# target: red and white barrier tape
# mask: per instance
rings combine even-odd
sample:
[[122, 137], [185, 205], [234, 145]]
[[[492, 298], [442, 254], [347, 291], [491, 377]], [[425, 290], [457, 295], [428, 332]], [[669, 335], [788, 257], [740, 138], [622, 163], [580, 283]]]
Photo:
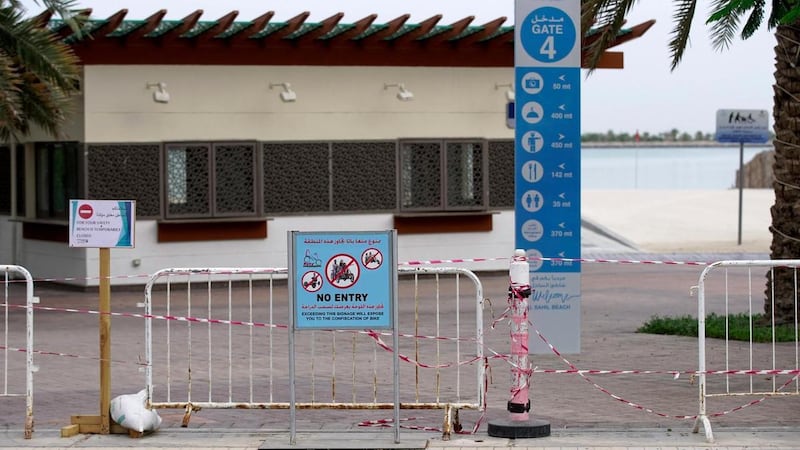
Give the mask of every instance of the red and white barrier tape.
[[[531, 257], [526, 260], [533, 262], [551, 261], [556, 262], [597, 263], [626, 264], [669, 265], [707, 266], [714, 261], [690, 261], [656, 260], [614, 259], [592, 258], [552, 258], [548, 257], [536, 258]], [[417, 266], [470, 263], [480, 263], [511, 260], [509, 257], [487, 257], [485, 258], [464, 258], [446, 259], [414, 260], [399, 262], [397, 266]], [[258, 269], [239, 271], [226, 271], [214, 272], [213, 275], [251, 275], [255, 274], [270, 275], [288, 272], [286, 268], [270, 268], [266, 270]], [[33, 282], [62, 282], [99, 280], [103, 277], [94, 276], [92, 277], [58, 277], [34, 278]], [[150, 278], [153, 274], [137, 274], [135, 275], [113, 275], [106, 279], [125, 279]], [[169, 274], [182, 276], [197, 273], [189, 271], [175, 272]], [[18, 283], [26, 280], [8, 280], [9, 283]]]
[[[357, 426], [362, 427], [381, 427], [386, 428], [394, 426], [394, 419], [379, 419], [377, 420], [368, 420], [357, 423]], [[400, 425], [400, 428], [418, 431], [437, 432], [442, 432], [442, 428], [424, 426], [408, 425]], [[482, 418], [478, 420], [471, 431], [455, 430], [455, 434], [476, 434], [481, 423], [483, 416], [480, 417]], [[404, 422], [417, 420], [416, 416], [408, 418], [401, 418], [399, 422]]]
[[[607, 389], [591, 380], [584, 371], [581, 371], [562, 355], [531, 322], [531, 325], [540, 339], [545, 343], [556, 356], [569, 366], [571, 370], [595, 388], [616, 400], [636, 409], [644, 411], [661, 417], [675, 419], [696, 419], [699, 415], [671, 415], [651, 409], [634, 402], [625, 399], [613, 393]], [[707, 414], [708, 417], [717, 417], [727, 415], [762, 402], [768, 397], [764, 397], [736, 407], [729, 410]], [[797, 378], [800, 371], [796, 370], [788, 370], [789, 374], [795, 374], [789, 379], [776, 391], [780, 391], [791, 383]], [[745, 372], [770, 372], [758, 370], [759, 371], [732, 371], [743, 374]], [[702, 373], [697, 370], [696, 374]], [[672, 371], [673, 375], [676, 371]]]
[[[666, 418], [683, 419], [695, 419], [698, 415], [669, 415], [624, 399], [591, 380], [587, 375], [660, 374], [669, 374], [677, 379], [681, 374], [692, 375], [793, 375], [778, 391], [792, 383], [800, 374], [800, 370], [731, 370], [709, 371], [663, 371], [641, 370], [580, 370], [564, 357], [541, 333], [531, 322], [537, 335], [550, 349], [557, 356], [571, 368], [566, 370], [548, 369], [544, 370], [534, 369], [531, 373], [577, 374], [594, 387], [614, 399], [634, 408]], [[288, 329], [288, 325], [270, 324], [254, 322], [179, 316], [130, 313], [102, 313], [96, 310], [35, 306], [32, 308], [41, 310], [93, 314], [105, 314], [121, 317], [146, 318], [201, 323], [208, 323], [273, 328]], [[581, 260], [592, 262], [604, 262], [638, 264], [661, 264], [706, 265], [701, 263], [666, 261], [604, 260]], [[404, 355], [399, 355], [399, 359], [423, 368], [443, 368], [452, 367], [454, 363], [438, 364], [426, 364]], [[391, 352], [395, 351], [382, 340], [381, 333], [371, 330], [355, 332], [371, 336], [382, 349]], [[729, 414], [764, 401], [766, 396], [730, 410], [708, 414], [710, 418]], [[475, 340], [472, 338], [450, 338], [438, 336], [404, 335], [400, 336], [424, 339], [453, 340]], [[91, 359], [95, 358], [56, 352], [36, 351], [36, 354]], [[503, 359], [508, 362], [509, 356], [490, 350], [493, 354], [492, 359]], [[473, 363], [481, 358], [475, 357], [468, 360], [455, 363], [455, 365], [464, 365]], [[493, 321], [492, 328], [507, 315], [508, 309], [499, 318]], [[1, 306], [28, 308], [24, 305], [0, 304]], [[438, 260], [441, 263], [465, 261], [466, 260]], [[25, 352], [23, 349], [0, 347], [2, 349]]]
[[[707, 266], [713, 262], [691, 261], [652, 260], [616, 259], [590, 258], [558, 258], [546, 257], [538, 258], [530, 257], [526, 259], [531, 262], [565, 262], [588, 263], [604, 263], [627, 264], [675, 265]], [[493, 258], [474, 258], [452, 259], [416, 260], [397, 263], [400, 266], [412, 266], [431, 265], [486, 262], [509, 260], [509, 257], [495, 257]]]
[[[531, 373], [554, 374], [607, 375], [646, 375], [667, 374], [676, 379], [683, 375], [764, 375], [768, 376], [787, 375], [800, 375], [800, 369], [773, 369], [715, 370], [700, 371], [694, 370], [640, 370], [632, 369], [628, 370], [614, 369], [610, 370], [588, 369], [579, 369], [571, 365], [571, 369], [533, 369]], [[110, 312], [104, 313], [95, 310], [85, 309], [41, 306], [33, 306], [32, 309], [54, 312], [64, 312], [100, 315], [105, 314], [110, 316], [136, 318], [145, 318], [186, 322], [258, 327], [265, 328], [288, 329], [288, 325], [220, 319], [166, 315], [130, 313], [124, 312]], [[391, 332], [371, 330], [318, 330], [323, 331], [363, 334], [371, 337], [380, 347], [389, 352], [393, 352], [392, 347], [385, 342], [381, 336], [391, 336]], [[410, 334], [400, 333], [399, 337], [415, 339], [424, 339], [457, 342], [475, 342], [476, 338], [470, 337], [456, 338], [452, 337]], [[423, 363], [408, 357], [400, 358], [409, 363], [415, 364], [422, 368], [442, 368], [472, 364], [481, 357], [474, 357], [464, 361], [434, 365]], [[493, 355], [488, 359], [499, 359], [508, 361], [510, 355], [494, 351], [486, 347]], [[7, 304], [0, 304], [0, 307], [7, 307], [25, 309], [25, 305]], [[493, 321], [492, 328], [506, 316], [507, 309], [501, 316]], [[56, 354], [62, 356], [80, 357], [76, 355]], [[540, 338], [544, 339], [541, 333], [536, 332]], [[570, 364], [567, 360], [562, 357], [563, 362]], [[545, 342], [550, 346], [549, 342], [545, 338]], [[50, 352], [41, 352], [46, 355]], [[556, 355], [560, 355], [556, 349]]]
[[[93, 357], [57, 352], [38, 350], [35, 349], [31, 352], [34, 354], [48, 356], [56, 356], [73, 358], [82, 359], [86, 359], [98, 361], [104, 361], [104, 358]], [[0, 345], [0, 350], [6, 350], [16, 352], [27, 353], [26, 349], [12, 347], [8, 347]], [[147, 364], [140, 362], [125, 361], [110, 359], [107, 361], [114, 363], [134, 364], [144, 366]]]

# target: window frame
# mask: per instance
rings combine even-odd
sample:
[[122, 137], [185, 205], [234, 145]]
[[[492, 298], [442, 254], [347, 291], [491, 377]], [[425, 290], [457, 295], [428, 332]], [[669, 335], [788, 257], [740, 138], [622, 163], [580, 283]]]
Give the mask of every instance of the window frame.
[[[414, 213], [439, 213], [443, 212], [450, 213], [484, 211], [489, 211], [489, 167], [488, 140], [483, 138], [446, 138], [442, 139], [430, 138], [412, 139], [398, 139], [397, 152], [397, 185], [398, 209], [401, 214]], [[408, 144], [430, 144], [433, 143], [438, 144], [439, 158], [439, 172], [438, 181], [440, 197], [438, 206], [405, 206], [403, 201], [404, 195], [404, 146]], [[480, 144], [481, 148], [480, 165], [481, 176], [480, 185], [480, 201], [478, 205], [472, 206], [450, 206], [448, 188], [450, 179], [448, 161], [448, 144]]]
[[[33, 150], [35, 181], [35, 214], [37, 219], [50, 220], [69, 220], [69, 200], [82, 197], [83, 179], [83, 166], [82, 145], [76, 141], [43, 141], [34, 143]], [[56, 153], [59, 149], [64, 151], [64, 167], [60, 168], [63, 185], [62, 190], [63, 211], [58, 209], [55, 203], [59, 194], [55, 181], [59, 174], [55, 173], [56, 165]]]
[[[163, 143], [161, 153], [163, 218], [167, 221], [184, 221], [191, 220], [210, 221], [226, 219], [263, 217], [263, 211], [261, 191], [262, 187], [262, 175], [260, 170], [261, 156], [258, 151], [258, 142], [254, 140], [232, 141], [171, 141]], [[175, 149], [185, 149], [189, 147], [206, 147], [206, 178], [208, 187], [207, 198], [207, 211], [203, 213], [189, 213], [171, 212], [169, 168], [169, 151]], [[252, 212], [220, 212], [218, 206], [218, 190], [217, 164], [216, 159], [217, 147], [237, 145], [249, 146], [251, 151], [252, 185], [250, 190], [252, 206]]]

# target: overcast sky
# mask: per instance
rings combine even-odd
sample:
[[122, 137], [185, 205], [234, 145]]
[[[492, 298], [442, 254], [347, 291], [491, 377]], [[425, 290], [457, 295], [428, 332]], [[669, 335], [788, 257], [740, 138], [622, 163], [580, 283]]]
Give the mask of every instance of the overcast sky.
[[[693, 28], [691, 44], [682, 62], [674, 72], [670, 72], [667, 44], [672, 26], [672, 0], [645, 0], [638, 3], [628, 18], [628, 26], [655, 18], [656, 23], [645, 36], [616, 48], [625, 52], [625, 70], [600, 70], [585, 78], [582, 85], [582, 132], [628, 131], [632, 133], [638, 130], [656, 133], [674, 128], [692, 133], [698, 131], [713, 132], [715, 128], [715, 113], [717, 109], [765, 109], [771, 112], [775, 37], [765, 26], [746, 42], [737, 38], [730, 49], [718, 53], [710, 47], [705, 21], [711, 0], [699, 0], [697, 16]], [[378, 13], [377, 23], [385, 23], [404, 13], [412, 14], [409, 23], [418, 23], [435, 14], [444, 15], [439, 24], [449, 24], [470, 15], [476, 16], [473, 25], [479, 25], [502, 16], [507, 17], [507, 25], [514, 24], [514, 0], [290, 0], [276, 1], [242, 0], [79, 0], [79, 6], [92, 8], [94, 18], [105, 18], [122, 9], [128, 9], [127, 19], [143, 19], [162, 9], [167, 9], [167, 19], [179, 19], [198, 9], [205, 11], [201, 20], [215, 20], [233, 10], [239, 10], [238, 22], [251, 20], [270, 10], [275, 11], [275, 21], [284, 21], [306, 10], [311, 13], [309, 21], [320, 21], [338, 12], [345, 13], [342, 23], [352, 23], [369, 14]], [[25, 0], [33, 14], [42, 9], [31, 0]]]

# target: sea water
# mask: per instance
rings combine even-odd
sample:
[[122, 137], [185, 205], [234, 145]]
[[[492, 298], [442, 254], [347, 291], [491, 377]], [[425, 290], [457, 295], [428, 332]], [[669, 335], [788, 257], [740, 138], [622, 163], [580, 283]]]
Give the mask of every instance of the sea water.
[[[663, 147], [583, 148], [581, 156], [581, 189], [726, 189], [735, 187], [736, 175], [740, 160], [740, 146], [719, 147]], [[746, 146], [743, 153], [744, 165], [757, 154], [770, 148], [766, 146]]]

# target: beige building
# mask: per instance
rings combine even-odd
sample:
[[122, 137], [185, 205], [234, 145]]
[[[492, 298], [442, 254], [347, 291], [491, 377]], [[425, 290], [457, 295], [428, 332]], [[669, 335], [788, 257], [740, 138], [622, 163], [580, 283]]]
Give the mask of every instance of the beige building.
[[[344, 25], [340, 14], [320, 23], [306, 23], [307, 12], [285, 22], [271, 22], [271, 14], [240, 23], [234, 12], [218, 20], [202, 21], [200, 11], [178, 21], [165, 21], [163, 10], [144, 20], [125, 20], [125, 10], [107, 19], [89, 21], [90, 39], [76, 40], [60, 22], [50, 22], [73, 46], [83, 65], [82, 92], [65, 142], [35, 135], [26, 142], [0, 149], [0, 220], [0, 262], [26, 266], [36, 278], [70, 279], [69, 284], [97, 285], [98, 251], [68, 247], [68, 200], [73, 198], [136, 200], [135, 249], [112, 250], [112, 275], [123, 276], [116, 284], [142, 284], [141, 276], [166, 267], [285, 267], [287, 263], [287, 231], [344, 231], [398, 229], [399, 260], [508, 257], [513, 253], [513, 137], [506, 120], [507, 100], [513, 93], [513, 26], [503, 26], [504, 18], [474, 27], [470, 18], [445, 26], [437, 25], [438, 16], [418, 24], [407, 24], [407, 15], [385, 24], [374, 24], [375, 15]], [[620, 43], [645, 32], [650, 22], [619, 38]], [[507, 260], [480, 264], [481, 269], [505, 269]], [[608, 53], [607, 65], [621, 65], [621, 54]]]

